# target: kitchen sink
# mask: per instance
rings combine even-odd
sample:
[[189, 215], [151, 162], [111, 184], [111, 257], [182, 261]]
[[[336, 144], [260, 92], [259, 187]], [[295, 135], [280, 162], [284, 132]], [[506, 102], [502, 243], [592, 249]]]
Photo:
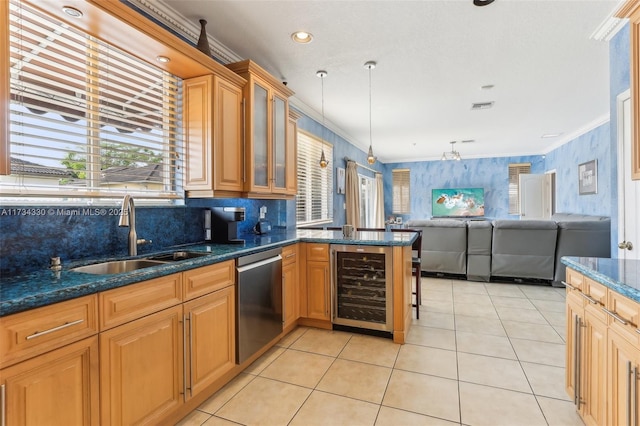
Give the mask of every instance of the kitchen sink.
[[209, 255], [210, 253], [197, 252], [185, 251], [176, 251], [176, 252], [160, 255], [148, 257], [147, 259], [154, 261], [170, 262], [171, 261], [178, 261], [196, 258]]
[[130, 259], [132, 260], [112, 261], [72, 268], [71, 271], [92, 274], [96, 274], [100, 275], [105, 274], [115, 274], [134, 271], [145, 268], [161, 265], [167, 263], [161, 261], [146, 259]]

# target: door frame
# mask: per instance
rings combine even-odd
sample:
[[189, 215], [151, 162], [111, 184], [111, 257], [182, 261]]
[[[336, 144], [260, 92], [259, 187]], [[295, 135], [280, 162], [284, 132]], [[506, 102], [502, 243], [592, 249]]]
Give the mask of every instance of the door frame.
[[[616, 117], [617, 121], [616, 126], [617, 163], [617, 184], [618, 200], [617, 204], [618, 212], [618, 225], [617, 234], [615, 237], [617, 242], [624, 241], [625, 237], [626, 206], [625, 203], [625, 179], [624, 138], [619, 136], [624, 135], [624, 121], [623, 106], [624, 102], [631, 99], [631, 91], [630, 88], [616, 95]], [[618, 248], [616, 243], [612, 252], [612, 257], [615, 250], [617, 257], [625, 258], [626, 251]]]

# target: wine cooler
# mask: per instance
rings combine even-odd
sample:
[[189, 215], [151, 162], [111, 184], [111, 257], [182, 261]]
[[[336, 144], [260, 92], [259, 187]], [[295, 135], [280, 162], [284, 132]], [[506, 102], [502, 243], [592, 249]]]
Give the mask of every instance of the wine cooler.
[[392, 269], [392, 247], [386, 247], [348, 245], [331, 245], [332, 261], [332, 322], [336, 324], [373, 330], [393, 331]]

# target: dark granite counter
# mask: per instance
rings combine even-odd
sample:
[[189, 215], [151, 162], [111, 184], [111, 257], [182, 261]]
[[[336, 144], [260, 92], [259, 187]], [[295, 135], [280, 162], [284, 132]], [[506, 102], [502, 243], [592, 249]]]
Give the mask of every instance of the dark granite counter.
[[627, 297], [635, 301], [640, 302], [640, 260], [628, 260], [605, 258], [577, 257], [562, 257], [562, 263], [569, 267]]
[[344, 238], [341, 231], [307, 230], [285, 232], [276, 232], [264, 235], [241, 235], [245, 240], [244, 244], [217, 244], [205, 243], [176, 247], [138, 257], [147, 257], [179, 250], [185, 250], [203, 252], [209, 255], [201, 257], [163, 264], [130, 272], [105, 275], [95, 275], [71, 271], [70, 269], [78, 266], [128, 258], [105, 258], [66, 263], [63, 258], [63, 269], [59, 271], [44, 270], [22, 275], [0, 278], [0, 317], [38, 307], [118, 287], [224, 261], [257, 252], [300, 242], [359, 245], [390, 246], [409, 246], [416, 238], [416, 233], [390, 232], [356, 232], [353, 238]]

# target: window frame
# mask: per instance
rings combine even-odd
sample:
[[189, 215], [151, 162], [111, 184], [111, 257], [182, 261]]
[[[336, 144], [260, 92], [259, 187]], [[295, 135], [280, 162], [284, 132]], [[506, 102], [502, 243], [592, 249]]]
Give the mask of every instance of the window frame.
[[392, 214], [396, 215], [403, 214], [411, 214], [411, 194], [410, 181], [411, 177], [409, 168], [404, 168], [400, 169], [392, 169]]
[[[298, 186], [296, 197], [296, 226], [305, 226], [332, 223], [334, 219], [333, 203], [334, 191], [334, 181], [332, 161], [333, 157], [333, 145], [313, 134], [298, 128], [297, 135], [297, 178]], [[313, 201], [317, 203], [318, 199], [312, 200], [314, 195], [320, 197], [320, 218], [313, 218]], [[324, 169], [320, 168], [319, 162], [322, 147], [330, 164]], [[307, 143], [316, 145], [308, 148], [301, 145]], [[306, 220], [299, 220], [303, 215]], [[307, 210], [310, 205], [311, 211]], [[309, 181], [308, 177], [312, 177]]]
[[508, 214], [513, 215], [520, 215], [520, 189], [519, 174], [531, 174], [531, 163], [510, 163], [508, 166]]

